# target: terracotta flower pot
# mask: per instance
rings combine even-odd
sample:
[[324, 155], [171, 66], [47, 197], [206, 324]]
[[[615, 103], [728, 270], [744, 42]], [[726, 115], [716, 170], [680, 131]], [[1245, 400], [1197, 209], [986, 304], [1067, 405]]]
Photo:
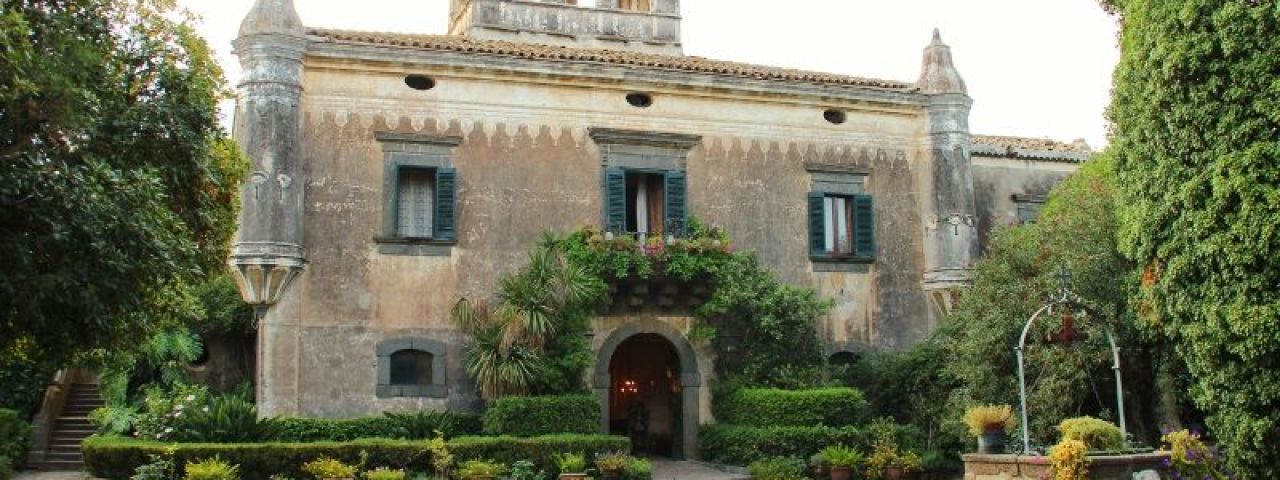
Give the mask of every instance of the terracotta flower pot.
[[1006, 435], [1003, 429], [988, 429], [978, 437], [978, 453], [983, 454], [1000, 454], [1004, 453]]
[[850, 480], [852, 476], [851, 470], [849, 467], [839, 466], [832, 466], [830, 472], [830, 476], [831, 480]]
[[886, 467], [885, 472], [885, 478], [888, 480], [901, 480], [906, 477], [905, 472], [901, 467], [892, 466], [890, 467]]
[[613, 471], [603, 471], [602, 474], [604, 479], [609, 480], [617, 480], [622, 478], [622, 470], [615, 470]]

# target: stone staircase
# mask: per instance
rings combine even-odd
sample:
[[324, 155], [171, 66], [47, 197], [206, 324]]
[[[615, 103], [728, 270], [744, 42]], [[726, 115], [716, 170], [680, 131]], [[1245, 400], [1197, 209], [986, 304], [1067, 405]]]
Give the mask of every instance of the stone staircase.
[[97, 430], [88, 420], [89, 413], [95, 409], [104, 405], [97, 383], [73, 383], [62, 412], [57, 417], [50, 435], [48, 448], [42, 458], [32, 459], [29, 467], [40, 470], [81, 470], [83, 466], [81, 442]]

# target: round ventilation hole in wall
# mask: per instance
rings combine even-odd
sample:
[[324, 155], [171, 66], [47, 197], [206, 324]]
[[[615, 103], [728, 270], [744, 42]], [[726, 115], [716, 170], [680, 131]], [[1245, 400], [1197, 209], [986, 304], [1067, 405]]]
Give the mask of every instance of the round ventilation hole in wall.
[[645, 108], [650, 106], [653, 104], [653, 100], [652, 96], [646, 93], [631, 93], [626, 96], [627, 102], [634, 107]]
[[844, 111], [835, 109], [828, 109], [823, 112], [823, 116], [829, 123], [837, 125], [845, 123], [846, 119], [846, 115]]
[[430, 77], [423, 75], [410, 75], [405, 77], [405, 84], [409, 87], [413, 89], [422, 91], [429, 90], [435, 87], [435, 81]]

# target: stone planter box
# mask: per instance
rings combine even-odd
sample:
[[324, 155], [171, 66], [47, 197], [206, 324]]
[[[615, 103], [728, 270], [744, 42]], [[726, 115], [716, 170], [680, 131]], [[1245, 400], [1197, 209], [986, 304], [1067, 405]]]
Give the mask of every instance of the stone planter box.
[[[978, 454], [968, 454], [962, 456], [964, 464], [964, 480], [1037, 480], [1050, 477], [1050, 465], [1048, 456], [1002, 454], [998, 455]], [[1146, 453], [1119, 455], [1090, 456], [1089, 476], [1090, 480], [1132, 480], [1135, 474], [1147, 470], [1159, 471], [1162, 461], [1170, 457], [1166, 451]]]

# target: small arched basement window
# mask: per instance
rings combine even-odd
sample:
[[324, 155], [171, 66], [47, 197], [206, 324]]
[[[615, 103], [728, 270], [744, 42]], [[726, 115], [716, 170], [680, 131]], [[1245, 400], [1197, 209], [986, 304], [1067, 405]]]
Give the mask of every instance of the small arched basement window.
[[376, 345], [377, 365], [377, 377], [376, 394], [378, 398], [414, 397], [447, 398], [447, 390], [445, 370], [445, 345], [441, 341], [419, 337], [401, 337], [381, 341]]

